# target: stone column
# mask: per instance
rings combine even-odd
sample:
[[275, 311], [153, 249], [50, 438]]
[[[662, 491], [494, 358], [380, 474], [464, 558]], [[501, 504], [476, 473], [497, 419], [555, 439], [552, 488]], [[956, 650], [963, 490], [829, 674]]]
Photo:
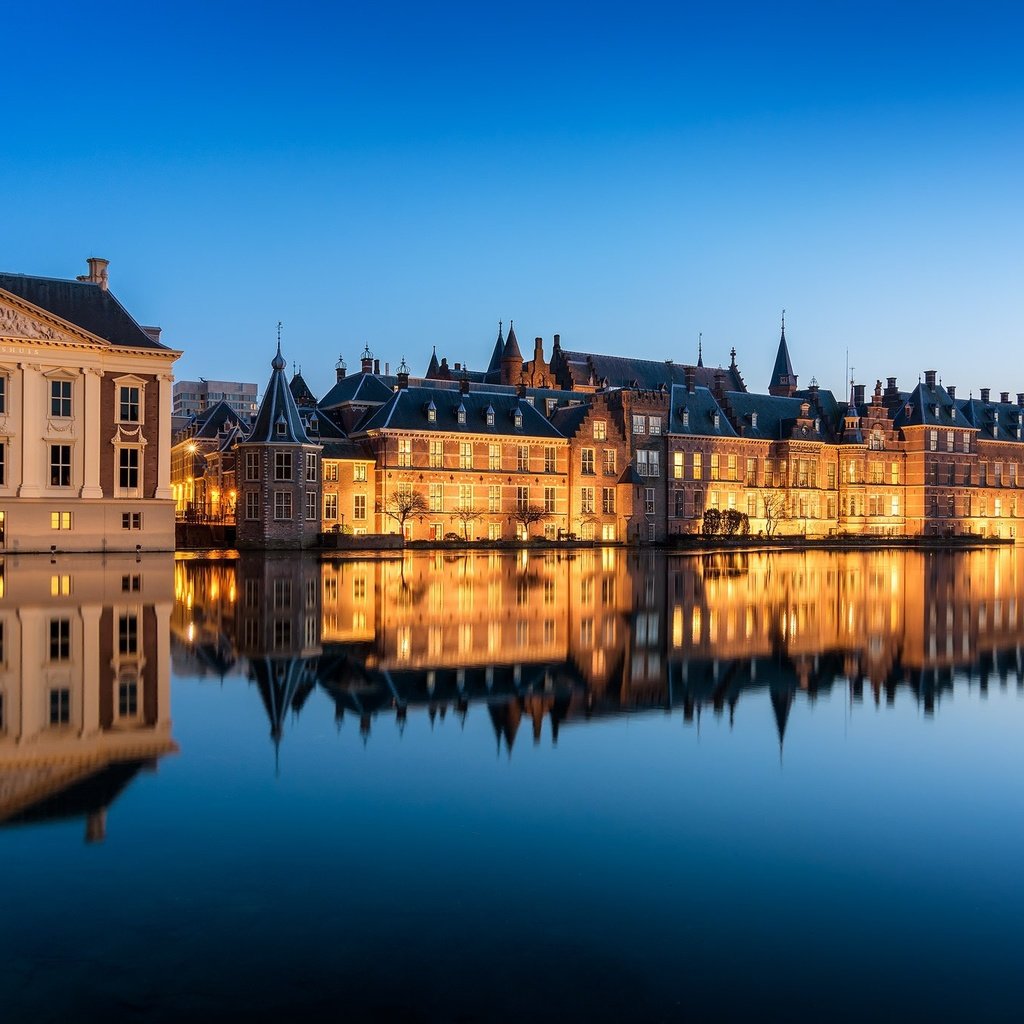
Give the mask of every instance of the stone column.
[[41, 445], [45, 412], [44, 405], [43, 381], [39, 364], [19, 363], [19, 368], [22, 372], [21, 404], [22, 408], [21, 431], [21, 483], [17, 492], [19, 497], [41, 497], [46, 456]]
[[157, 483], [154, 498], [171, 500], [173, 493], [171, 487], [171, 426], [173, 373], [158, 374], [159, 389], [158, 404], [158, 432], [157, 436], [158, 452], [158, 468]]
[[104, 497], [100, 476], [100, 453], [103, 442], [102, 434], [101, 401], [101, 380], [105, 374], [102, 370], [92, 367], [82, 367], [84, 382], [83, 434], [84, 452], [84, 474], [80, 497], [95, 499]]

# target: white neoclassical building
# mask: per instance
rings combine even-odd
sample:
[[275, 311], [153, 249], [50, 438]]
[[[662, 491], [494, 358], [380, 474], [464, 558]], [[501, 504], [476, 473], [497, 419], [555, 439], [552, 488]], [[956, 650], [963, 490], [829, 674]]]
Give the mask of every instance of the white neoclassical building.
[[182, 354], [161, 344], [159, 328], [139, 326], [108, 289], [108, 260], [90, 258], [88, 274], [71, 281], [0, 272], [0, 551], [45, 551], [170, 550], [174, 548], [174, 510], [170, 485], [170, 435], [172, 400], [172, 364]]

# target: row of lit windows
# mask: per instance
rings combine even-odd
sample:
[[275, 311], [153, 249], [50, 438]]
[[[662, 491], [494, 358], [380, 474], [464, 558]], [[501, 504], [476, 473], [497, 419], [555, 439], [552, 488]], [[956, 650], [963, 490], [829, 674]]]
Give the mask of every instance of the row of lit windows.
[[[454, 468], [455, 450], [453, 445], [457, 444], [458, 469], [483, 468], [476, 465], [474, 442], [452, 442], [447, 446], [452, 449], [451, 455], [447, 456], [445, 441], [432, 439], [428, 443], [428, 468], [446, 468], [446, 456], [453, 460], [449, 468]], [[512, 460], [507, 447], [497, 443], [488, 443], [487, 448], [487, 470], [502, 471], [505, 459]], [[530, 445], [516, 445], [514, 453], [517, 470], [523, 472], [537, 471], [533, 465], [534, 452]], [[412, 438], [399, 438], [397, 458], [399, 468], [413, 467]], [[543, 451], [543, 471], [547, 473], [557, 473], [557, 446], [544, 446]]]

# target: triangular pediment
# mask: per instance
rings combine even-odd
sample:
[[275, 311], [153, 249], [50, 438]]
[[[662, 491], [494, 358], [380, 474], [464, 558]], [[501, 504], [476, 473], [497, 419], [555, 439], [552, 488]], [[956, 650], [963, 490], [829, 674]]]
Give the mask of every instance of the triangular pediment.
[[0, 288], [0, 340], [7, 341], [41, 342], [66, 345], [110, 348], [109, 342], [77, 327], [5, 291]]

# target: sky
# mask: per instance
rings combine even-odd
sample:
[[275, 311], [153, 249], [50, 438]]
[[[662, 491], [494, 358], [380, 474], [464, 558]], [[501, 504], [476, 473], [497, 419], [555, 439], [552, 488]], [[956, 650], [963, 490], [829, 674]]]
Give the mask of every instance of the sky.
[[403, 356], [421, 374], [431, 353], [483, 367], [500, 321], [513, 319], [524, 355], [559, 332], [564, 348], [691, 362], [702, 332], [706, 365], [728, 364], [733, 345], [749, 389], [765, 391], [777, 346], [782, 308], [795, 372], [844, 394], [848, 362], [860, 383], [895, 375], [908, 386], [931, 367], [960, 390], [1024, 391], [1023, 341], [1024, 8], [1018, 3], [875, 3], [557, 4], [129, 3], [17, 5], [4, 13], [4, 142], [0, 149], [0, 270], [68, 278], [84, 272], [89, 254], [109, 258], [111, 289], [141, 323], [162, 325], [165, 342], [184, 351], [176, 375], [266, 382], [281, 320], [283, 351], [320, 395], [330, 387], [339, 354], [353, 368], [364, 345], [393, 368]]

